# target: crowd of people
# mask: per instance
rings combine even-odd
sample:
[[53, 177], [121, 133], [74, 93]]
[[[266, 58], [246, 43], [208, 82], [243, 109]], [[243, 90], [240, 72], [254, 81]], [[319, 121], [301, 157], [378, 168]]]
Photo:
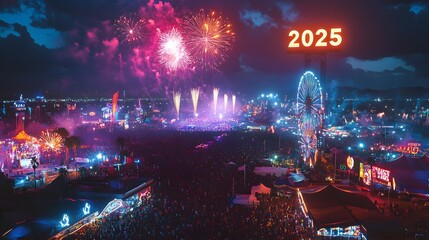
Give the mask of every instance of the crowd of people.
[[260, 179], [249, 172], [246, 185], [237, 179], [233, 188], [234, 179], [244, 174], [237, 172], [237, 168], [225, 163], [234, 162], [237, 166], [245, 163], [252, 167], [263, 156], [265, 145], [261, 144], [265, 139], [264, 134], [230, 134], [222, 138], [218, 138], [208, 149], [193, 151], [194, 147], [201, 142], [213, 140], [214, 133], [198, 134], [184, 133], [156, 138], [149, 144], [145, 142], [145, 161], [141, 169], [142, 174], [153, 177], [155, 181], [151, 188], [151, 197], [144, 202], [140, 207], [124, 214], [117, 212], [80, 230], [68, 238], [91, 239], [311, 239], [314, 233], [313, 229], [309, 228], [302, 213], [295, 193], [287, 196], [271, 195], [262, 195], [258, 196], [260, 203], [251, 207], [232, 205], [233, 190], [241, 192], [250, 192], [250, 187], [259, 183]]

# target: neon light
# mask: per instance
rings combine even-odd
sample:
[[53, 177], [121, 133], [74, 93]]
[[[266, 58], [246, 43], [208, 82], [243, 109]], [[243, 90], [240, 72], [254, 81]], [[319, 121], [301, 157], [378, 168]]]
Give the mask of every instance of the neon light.
[[[290, 31], [288, 35], [292, 39], [289, 41], [288, 48], [291, 49], [310, 49], [314, 48], [319, 49], [337, 48], [341, 45], [343, 41], [342, 32], [342, 28], [333, 28], [327, 29], [321, 28], [314, 31], [310, 29], [304, 29], [300, 31], [294, 29]], [[329, 31], [329, 39], [327, 39], [328, 35]]]
[[348, 165], [349, 169], [352, 169], [354, 165], [354, 159], [350, 156], [348, 156], [346, 161], [347, 163], [347, 167]]
[[[302, 34], [301, 40], [302, 38], [302, 44], [306, 47], [310, 47], [313, 43], [314, 37], [312, 31], [308, 30], [304, 30]], [[308, 42], [307, 39], [307, 35], [308, 37]]]
[[318, 30], [317, 30], [316, 34], [317, 36], [321, 34], [322, 34], [321, 38], [317, 41], [315, 46], [318, 47], [324, 47], [328, 46], [327, 42], [324, 41], [327, 36], [327, 31], [324, 29], [320, 29]]
[[342, 42], [342, 36], [338, 33], [341, 33], [342, 29], [340, 28], [333, 28], [331, 29], [331, 33], [330, 35], [331, 39], [336, 39], [336, 41], [331, 40], [331, 41], [328, 42], [333, 46], [339, 46]]
[[362, 178], [364, 177], [364, 167], [363, 163], [359, 163], [359, 177]]
[[392, 178], [392, 184], [393, 190], [396, 190], [396, 183], [395, 178]]
[[61, 227], [65, 227], [69, 226], [69, 218], [67, 214], [65, 214], [64, 213], [63, 218], [59, 223], [60, 223]]
[[295, 30], [293, 30], [289, 32], [289, 36], [291, 37], [294, 36], [294, 37], [289, 44], [288, 48], [298, 48], [300, 47], [299, 43], [296, 43], [296, 42], [299, 37], [299, 32]]
[[302, 194], [299, 189], [297, 189], [299, 202], [300, 202], [301, 208], [306, 218], [308, 218], [308, 210], [304, 201], [303, 198]]
[[90, 207], [89, 203], [85, 203], [85, 207], [81, 210], [83, 210], [83, 214], [86, 215], [90, 213]]
[[338, 236], [346, 238], [359, 239], [359, 237], [363, 237], [364, 236], [361, 230], [361, 226], [359, 225], [353, 225], [355, 226], [350, 226], [343, 228], [339, 227], [327, 228], [322, 228], [318, 230], [317, 231], [317, 236], [324, 236], [331, 237]]
[[371, 175], [372, 177], [372, 173], [371, 166], [369, 165], [364, 165], [363, 171], [364, 171], [363, 179], [363, 183], [368, 186], [370, 186], [372, 182]]
[[100, 218], [110, 214], [115, 211], [124, 206], [124, 204], [122, 200], [118, 199], [114, 199], [106, 205], [106, 206], [103, 210], [97, 217], [98, 218]]
[[385, 182], [389, 182], [390, 171], [388, 170], [383, 169], [378, 167], [373, 166], [372, 169], [372, 173], [373, 179], [387, 181]]
[[420, 152], [420, 148], [418, 148], [422, 145], [419, 143], [408, 143], [407, 146], [399, 146], [396, 150], [403, 153], [412, 154], [416, 154]]

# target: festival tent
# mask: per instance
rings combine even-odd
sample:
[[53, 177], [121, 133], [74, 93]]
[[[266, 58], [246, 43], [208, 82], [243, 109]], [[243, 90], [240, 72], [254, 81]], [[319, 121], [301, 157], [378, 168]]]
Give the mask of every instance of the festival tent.
[[245, 165], [242, 165], [238, 167], [238, 171], [245, 171], [246, 167]]
[[290, 173], [288, 177], [288, 180], [290, 184], [294, 187], [306, 186], [307, 184], [305, 177], [302, 173]]
[[[357, 191], [343, 190], [332, 185], [328, 185], [317, 189], [301, 191], [303, 200], [309, 215], [318, 229], [325, 228], [345, 227], [357, 225], [362, 225], [366, 228], [369, 239], [381, 239], [392, 239], [391, 237], [397, 237], [399, 233], [402, 235], [401, 228], [397, 223], [389, 221], [380, 211], [368, 197]], [[387, 227], [385, 229], [381, 228], [377, 228], [377, 223]]]
[[283, 176], [281, 175], [286, 175], [288, 169], [286, 168], [268, 167], [255, 167], [254, 172], [257, 175], [265, 176], [268, 175], [274, 175], [278, 177]]
[[268, 194], [268, 196], [271, 192], [271, 188], [266, 187], [265, 185], [261, 183], [261, 184], [254, 186], [252, 186], [251, 191], [251, 195], [255, 196], [255, 193], [264, 194]]
[[428, 186], [429, 172], [429, 157], [426, 155], [417, 158], [409, 157], [403, 155], [395, 160], [390, 162], [384, 163], [380, 163], [374, 164], [377, 166], [386, 170], [390, 170], [390, 179], [395, 177], [395, 182], [398, 189], [405, 189], [410, 192], [427, 193], [429, 192]]
[[29, 135], [23, 130], [21, 131], [20, 131], [17, 135], [12, 138], [13, 140], [24, 141], [30, 141], [35, 137], [33, 137]]
[[311, 209], [327, 208], [331, 207], [344, 206], [351, 206], [363, 208], [368, 209], [377, 209], [370, 199], [364, 195], [362, 195], [358, 192], [347, 190], [343, 190], [336, 187], [332, 185], [328, 185], [317, 189], [309, 190], [302, 190], [301, 192], [308, 209], [309, 209], [311, 213]]
[[239, 205], [243, 205], [250, 206], [259, 204], [259, 202], [254, 195], [244, 194], [236, 194], [236, 196], [234, 200], [233, 199], [233, 204]]

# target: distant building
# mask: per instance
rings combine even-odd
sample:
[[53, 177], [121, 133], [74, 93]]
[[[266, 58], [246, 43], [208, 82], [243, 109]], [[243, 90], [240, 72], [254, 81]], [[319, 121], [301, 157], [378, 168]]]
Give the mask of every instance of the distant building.
[[27, 107], [26, 108], [26, 103], [23, 98], [22, 93], [20, 96], [20, 99], [14, 102], [14, 107], [16, 119], [16, 126], [15, 130], [18, 132], [23, 131], [24, 129], [25, 118]]

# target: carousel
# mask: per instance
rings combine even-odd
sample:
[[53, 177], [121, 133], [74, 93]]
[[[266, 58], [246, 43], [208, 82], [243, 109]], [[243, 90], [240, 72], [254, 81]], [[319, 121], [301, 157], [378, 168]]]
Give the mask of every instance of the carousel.
[[1, 141], [0, 142], [2, 151], [1, 152], [1, 165], [2, 169], [7, 169], [9, 170], [17, 168], [32, 168], [31, 161], [32, 157], [40, 158], [40, 145], [38, 139], [29, 135], [25, 131], [21, 130], [18, 134], [11, 138]]

